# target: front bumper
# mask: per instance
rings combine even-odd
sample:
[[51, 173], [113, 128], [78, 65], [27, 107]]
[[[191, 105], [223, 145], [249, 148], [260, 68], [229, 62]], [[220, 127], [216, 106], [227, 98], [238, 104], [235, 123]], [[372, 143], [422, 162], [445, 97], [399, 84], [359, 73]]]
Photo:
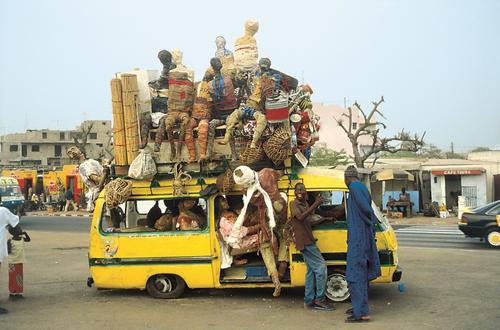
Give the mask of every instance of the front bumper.
[[458, 229], [463, 232], [466, 236], [471, 237], [483, 237], [484, 235], [484, 228], [482, 227], [478, 227], [472, 226], [465, 224], [459, 224]]

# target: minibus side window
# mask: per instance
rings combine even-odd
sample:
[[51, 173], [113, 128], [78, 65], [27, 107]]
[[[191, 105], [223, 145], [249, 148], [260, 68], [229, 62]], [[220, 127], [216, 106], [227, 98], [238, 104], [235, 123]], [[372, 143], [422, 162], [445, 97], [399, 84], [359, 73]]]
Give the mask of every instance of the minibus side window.
[[121, 221], [122, 226], [113, 226], [113, 210], [103, 210], [103, 218], [101, 221], [101, 228], [103, 231], [124, 232], [168, 232], [191, 231], [198, 231], [205, 230], [208, 226], [208, 219], [207, 215], [208, 203], [206, 199], [195, 197], [184, 197], [180, 198], [156, 199], [129, 199], [123, 206], [125, 210], [123, 217], [118, 217]]
[[113, 232], [125, 227], [125, 223], [124, 222], [125, 218], [125, 214], [122, 208], [123, 205], [111, 210], [104, 204], [101, 214], [100, 227], [102, 232]]
[[319, 193], [322, 196], [323, 202], [316, 210], [315, 213], [324, 217], [329, 218], [333, 217], [338, 221], [346, 221], [346, 216], [345, 203], [346, 199], [345, 192], [341, 190], [332, 190], [330, 191], [308, 191], [308, 201], [310, 205], [315, 202], [314, 201]]

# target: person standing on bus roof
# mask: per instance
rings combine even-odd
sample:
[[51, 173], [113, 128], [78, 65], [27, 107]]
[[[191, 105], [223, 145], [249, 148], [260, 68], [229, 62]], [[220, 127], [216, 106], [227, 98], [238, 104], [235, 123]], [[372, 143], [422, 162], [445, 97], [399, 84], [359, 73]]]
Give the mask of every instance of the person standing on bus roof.
[[[19, 224], [19, 217], [10, 212], [6, 207], [0, 206], [0, 267], [2, 262], [8, 254], [7, 248], [7, 244], [5, 232], [8, 225], [14, 227]], [[0, 314], [4, 314], [8, 313], [8, 310], [0, 307]], [[0, 196], [0, 204], [1, 206], [1, 194]]]
[[373, 280], [381, 275], [380, 262], [375, 240], [375, 215], [371, 206], [371, 196], [367, 189], [358, 179], [358, 170], [352, 165], [346, 168], [344, 175], [345, 183], [349, 189], [349, 196], [347, 200], [347, 225], [348, 229], [346, 278], [348, 282], [349, 291], [351, 296], [352, 308], [347, 310], [346, 313], [351, 315], [346, 318], [345, 322], [366, 322], [370, 321], [368, 302], [368, 289], [369, 281]]

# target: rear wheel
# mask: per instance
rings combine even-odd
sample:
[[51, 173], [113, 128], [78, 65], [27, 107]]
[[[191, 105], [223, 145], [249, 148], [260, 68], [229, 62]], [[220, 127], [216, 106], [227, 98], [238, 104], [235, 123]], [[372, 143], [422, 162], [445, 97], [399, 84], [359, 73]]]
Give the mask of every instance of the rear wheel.
[[348, 283], [344, 274], [338, 273], [332, 273], [328, 275], [326, 285], [326, 290], [325, 294], [328, 299], [334, 302], [343, 302], [349, 300], [350, 294], [348, 288]]
[[488, 230], [485, 235], [485, 240], [488, 245], [489, 246], [493, 248], [500, 248], [500, 228], [492, 228]]
[[176, 275], [159, 274], [154, 276], [150, 277], [146, 285], [146, 289], [151, 296], [156, 298], [171, 299], [177, 298], [182, 295], [185, 289], [186, 285], [184, 280], [180, 277]]

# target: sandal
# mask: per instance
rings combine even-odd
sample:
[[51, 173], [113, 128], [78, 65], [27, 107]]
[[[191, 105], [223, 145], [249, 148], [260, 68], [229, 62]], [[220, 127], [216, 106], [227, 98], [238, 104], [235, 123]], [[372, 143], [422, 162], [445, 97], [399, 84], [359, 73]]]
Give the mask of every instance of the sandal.
[[347, 323], [355, 323], [366, 322], [370, 322], [370, 320], [371, 320], [369, 316], [362, 316], [361, 318], [357, 318], [353, 315], [350, 316], [345, 319], [346, 324]]
[[353, 308], [350, 308], [346, 310], [345, 313], [346, 314], [350, 315], [353, 314]]

